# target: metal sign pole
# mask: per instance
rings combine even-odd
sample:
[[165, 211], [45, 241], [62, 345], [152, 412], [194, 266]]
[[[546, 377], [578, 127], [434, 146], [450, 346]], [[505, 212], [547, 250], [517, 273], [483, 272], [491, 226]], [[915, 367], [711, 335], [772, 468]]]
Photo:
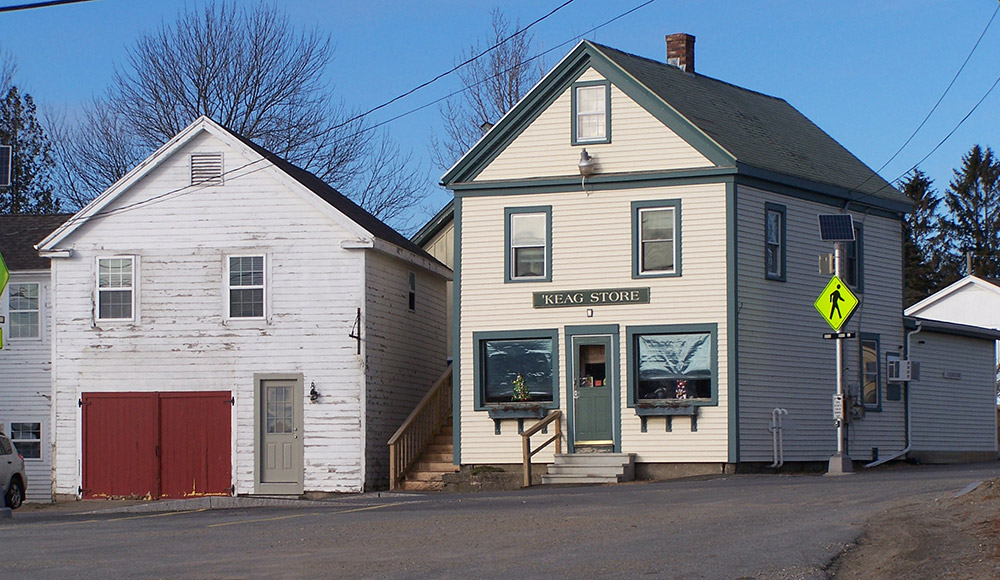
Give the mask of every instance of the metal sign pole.
[[[853, 473], [852, 461], [845, 451], [845, 444], [847, 437], [846, 412], [842, 412], [843, 417], [836, 421], [837, 429], [837, 453], [830, 458], [827, 475], [839, 475]], [[838, 337], [836, 341], [836, 378], [837, 384], [835, 401], [842, 405], [845, 396], [843, 371], [844, 367], [844, 353], [843, 344], [844, 338]], [[835, 242], [834, 267], [836, 275], [843, 280], [843, 241]]]

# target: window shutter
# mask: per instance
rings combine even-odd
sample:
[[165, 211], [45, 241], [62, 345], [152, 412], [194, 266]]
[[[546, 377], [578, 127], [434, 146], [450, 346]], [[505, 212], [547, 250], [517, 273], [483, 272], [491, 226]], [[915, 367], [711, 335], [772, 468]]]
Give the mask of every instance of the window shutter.
[[223, 159], [221, 153], [200, 153], [191, 155], [191, 185], [214, 185], [223, 183]]

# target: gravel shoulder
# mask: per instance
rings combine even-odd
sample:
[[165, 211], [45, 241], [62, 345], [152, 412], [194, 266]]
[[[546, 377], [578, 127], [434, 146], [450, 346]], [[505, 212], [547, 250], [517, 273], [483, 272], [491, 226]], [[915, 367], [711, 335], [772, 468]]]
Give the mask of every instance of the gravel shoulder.
[[830, 576], [838, 580], [906, 578], [912, 580], [933, 580], [949, 578], [975, 580], [994, 580], [1000, 577], [1000, 477], [983, 483], [965, 495], [927, 502], [905, 504], [881, 513], [868, 521], [860, 538], [835, 559], [828, 570]]

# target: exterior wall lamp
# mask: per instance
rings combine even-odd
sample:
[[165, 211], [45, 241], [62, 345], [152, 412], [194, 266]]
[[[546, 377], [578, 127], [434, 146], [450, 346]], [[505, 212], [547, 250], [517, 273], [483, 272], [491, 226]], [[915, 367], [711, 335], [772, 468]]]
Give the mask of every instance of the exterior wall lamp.
[[592, 176], [596, 171], [596, 163], [593, 157], [588, 153], [586, 149], [581, 150], [581, 155], [578, 167], [579, 171], [582, 177], [581, 184], [582, 189], [586, 192], [585, 182], [587, 177]]

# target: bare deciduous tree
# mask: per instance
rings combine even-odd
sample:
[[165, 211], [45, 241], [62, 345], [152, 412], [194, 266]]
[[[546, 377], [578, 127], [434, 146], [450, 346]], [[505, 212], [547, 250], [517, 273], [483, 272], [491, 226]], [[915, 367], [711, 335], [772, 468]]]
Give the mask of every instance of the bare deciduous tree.
[[[459, 77], [466, 89], [460, 95], [445, 102], [439, 110], [444, 124], [444, 138], [431, 137], [432, 156], [436, 164], [447, 169], [471, 148], [484, 133], [484, 129], [494, 124], [522, 98], [541, 77], [544, 65], [540, 60], [532, 62], [533, 35], [527, 33], [513, 34], [520, 28], [517, 21], [511, 23], [498, 7], [491, 11], [491, 33], [485, 44], [489, 46], [499, 45], [487, 55], [475, 60], [458, 71]], [[478, 42], [459, 58], [463, 61], [482, 52], [484, 43]]]
[[372, 132], [364, 118], [357, 119], [334, 94], [322, 75], [334, 57], [330, 38], [316, 31], [297, 31], [277, 7], [261, 3], [249, 8], [227, 0], [182, 12], [176, 21], [140, 37], [128, 51], [127, 62], [116, 73], [107, 94], [93, 102], [64, 149], [69, 197], [76, 203], [90, 199], [199, 116], [205, 115], [342, 190], [378, 217], [401, 216], [394, 206], [408, 207], [424, 194], [413, 182], [418, 176], [409, 167], [386, 176], [406, 188], [406, 199], [400, 199], [397, 190], [379, 181], [386, 166], [410, 164], [408, 156], [402, 160], [387, 134]]

